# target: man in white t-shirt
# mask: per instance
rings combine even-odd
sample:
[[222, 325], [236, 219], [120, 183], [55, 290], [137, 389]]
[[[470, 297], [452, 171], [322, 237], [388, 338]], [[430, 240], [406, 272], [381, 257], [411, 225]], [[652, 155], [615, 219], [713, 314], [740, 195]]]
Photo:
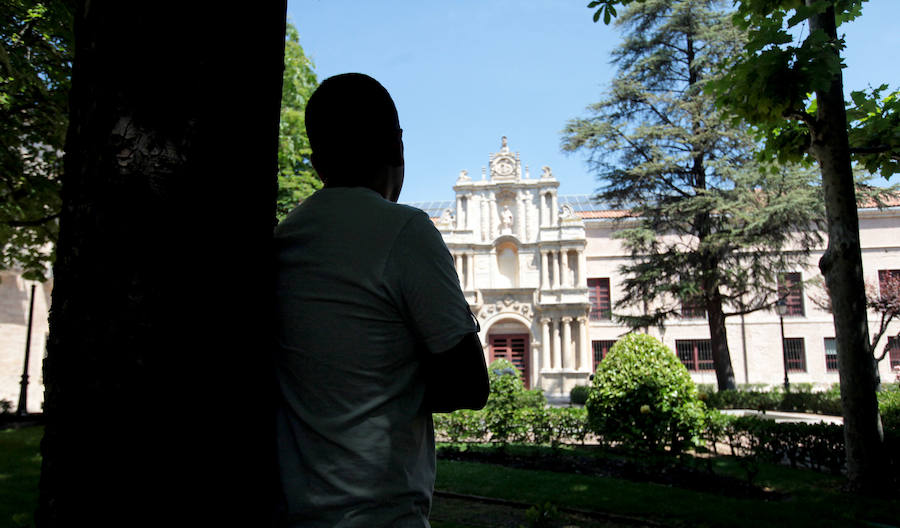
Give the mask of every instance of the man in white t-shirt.
[[488, 378], [476, 325], [460, 288], [451, 256], [428, 216], [420, 210], [397, 204], [404, 177], [402, 133], [392, 98], [376, 80], [362, 74], [345, 74], [326, 79], [309, 100], [305, 116], [313, 163], [325, 187], [304, 201], [276, 229], [278, 337], [276, 364], [281, 397], [278, 415], [278, 453], [286, 526], [427, 527], [435, 474], [434, 441], [431, 413], [484, 406], [488, 392]]

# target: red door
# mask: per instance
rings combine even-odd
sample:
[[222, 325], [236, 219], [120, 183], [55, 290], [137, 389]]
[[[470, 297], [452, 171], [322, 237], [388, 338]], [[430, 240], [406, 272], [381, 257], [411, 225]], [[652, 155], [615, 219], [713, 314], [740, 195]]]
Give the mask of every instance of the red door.
[[489, 340], [490, 352], [490, 361], [492, 362], [497, 359], [505, 359], [514, 364], [521, 374], [525, 387], [530, 388], [529, 336], [530, 334], [506, 334], [502, 335], [491, 335]]

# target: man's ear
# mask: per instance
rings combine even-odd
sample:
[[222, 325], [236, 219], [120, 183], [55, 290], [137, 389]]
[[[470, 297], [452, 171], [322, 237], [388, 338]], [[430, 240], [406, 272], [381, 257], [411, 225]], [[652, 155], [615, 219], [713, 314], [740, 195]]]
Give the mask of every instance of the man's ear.
[[404, 148], [402, 138], [398, 137], [396, 142], [391, 143], [390, 158], [390, 162], [391, 166], [398, 167], [404, 165]]

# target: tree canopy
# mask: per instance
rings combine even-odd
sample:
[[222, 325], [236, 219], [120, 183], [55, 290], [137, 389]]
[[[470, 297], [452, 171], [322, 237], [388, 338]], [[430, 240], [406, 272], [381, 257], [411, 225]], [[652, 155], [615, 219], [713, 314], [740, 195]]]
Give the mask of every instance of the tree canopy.
[[26, 279], [44, 280], [48, 273], [58, 232], [58, 220], [61, 204], [59, 193], [63, 150], [67, 126], [68, 97], [72, 56], [72, 28], [73, 14], [69, 3], [54, 0], [38, 3], [15, 0], [3, 0], [0, 5], [0, 81], [0, 134], [0, 269], [21, 269]]
[[306, 135], [304, 115], [306, 103], [318, 84], [312, 61], [307, 57], [299, 42], [299, 32], [289, 21], [287, 25], [285, 48], [285, 63], [282, 92], [281, 115], [279, 131], [277, 216], [280, 221], [303, 199], [322, 186], [310, 162], [311, 149]]
[[564, 132], [563, 149], [587, 151], [602, 188], [597, 199], [613, 207], [630, 209], [634, 215], [617, 234], [633, 259], [623, 267], [623, 294], [616, 307], [644, 306], [644, 313], [635, 315], [620, 311], [616, 317], [634, 328], [664, 324], [667, 318], [707, 314], [719, 388], [735, 388], [725, 329], [725, 317], [766, 308], [777, 299], [776, 275], [804, 265], [810, 248], [822, 242], [815, 225], [824, 214], [815, 175], [808, 171], [758, 163], [755, 158], [756, 144], [746, 124], [736, 123], [716, 108], [715, 99], [703, 90], [718, 78], [723, 61], [743, 49], [745, 35], [731, 24], [724, 2], [704, 0], [650, 0], [629, 6], [615, 22], [626, 32], [612, 59], [619, 71], [604, 100], [590, 107], [590, 117], [570, 121]]

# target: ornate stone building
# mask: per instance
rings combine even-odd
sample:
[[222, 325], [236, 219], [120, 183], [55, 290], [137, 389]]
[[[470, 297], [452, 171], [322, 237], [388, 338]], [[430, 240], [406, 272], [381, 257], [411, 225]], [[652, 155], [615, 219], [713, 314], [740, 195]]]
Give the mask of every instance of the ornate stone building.
[[[463, 170], [453, 188], [456, 194], [455, 206], [441, 209], [436, 224], [455, 259], [462, 288], [481, 326], [481, 337], [491, 360], [503, 357], [515, 363], [523, 373], [527, 385], [540, 387], [549, 392], [559, 393], [584, 380], [592, 370], [592, 354], [588, 331], [589, 302], [587, 290], [584, 223], [568, 204], [559, 207], [557, 192], [559, 184], [548, 167], [544, 167], [540, 176], [533, 178], [522, 165], [518, 153], [511, 152], [504, 136], [500, 151], [492, 154], [480, 180], [474, 180]], [[437, 212], [431, 203], [432, 215]]]

